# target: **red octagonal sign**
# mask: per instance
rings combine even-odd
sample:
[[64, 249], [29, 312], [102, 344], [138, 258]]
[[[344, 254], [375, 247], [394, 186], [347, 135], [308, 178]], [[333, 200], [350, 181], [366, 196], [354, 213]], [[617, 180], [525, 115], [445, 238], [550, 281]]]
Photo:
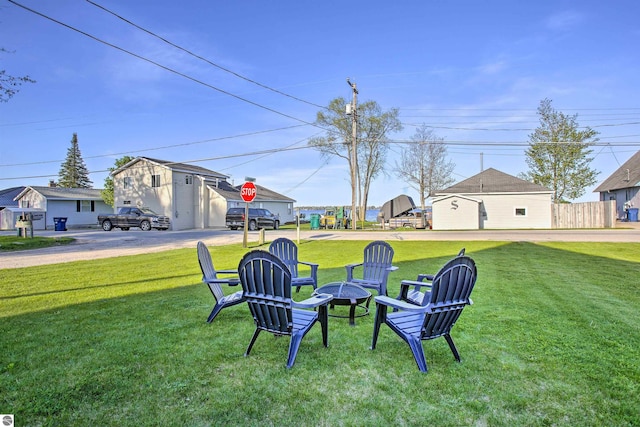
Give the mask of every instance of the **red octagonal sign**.
[[248, 203], [252, 202], [256, 196], [257, 192], [256, 185], [252, 182], [246, 182], [242, 185], [241, 190], [241, 196], [244, 201]]

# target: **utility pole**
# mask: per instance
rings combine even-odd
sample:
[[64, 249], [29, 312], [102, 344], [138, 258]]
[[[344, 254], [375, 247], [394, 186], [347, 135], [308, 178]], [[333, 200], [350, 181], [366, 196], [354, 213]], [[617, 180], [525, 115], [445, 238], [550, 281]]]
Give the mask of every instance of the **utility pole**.
[[352, 100], [351, 109], [347, 108], [347, 114], [350, 114], [352, 119], [352, 131], [351, 164], [352, 199], [351, 222], [352, 230], [357, 230], [357, 220], [356, 209], [357, 201], [358, 175], [357, 148], [357, 97], [358, 93], [356, 84], [351, 82], [349, 78], [347, 78], [347, 82], [352, 89], [353, 96]]

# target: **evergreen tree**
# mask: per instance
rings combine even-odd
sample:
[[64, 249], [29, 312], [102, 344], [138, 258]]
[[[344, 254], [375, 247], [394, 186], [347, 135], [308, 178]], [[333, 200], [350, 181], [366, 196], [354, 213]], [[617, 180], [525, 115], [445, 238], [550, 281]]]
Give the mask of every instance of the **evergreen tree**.
[[83, 160], [80, 151], [78, 143], [77, 134], [74, 132], [71, 142], [71, 146], [68, 150], [66, 159], [62, 164], [59, 173], [59, 180], [57, 184], [58, 186], [68, 188], [92, 188], [92, 182], [89, 178], [89, 173]]
[[538, 111], [540, 118], [540, 125], [530, 136], [530, 145], [526, 153], [526, 161], [529, 167], [529, 171], [519, 175], [524, 179], [544, 186], [553, 190], [553, 203], [559, 203], [578, 198], [584, 194], [586, 188], [596, 182], [598, 172], [590, 168], [592, 146], [597, 140], [598, 132], [588, 127], [581, 128], [577, 122], [577, 115], [569, 116], [555, 110], [551, 105], [551, 100], [545, 98], [540, 104]]
[[[113, 207], [114, 207], [114, 187], [113, 180], [110, 175], [104, 180], [104, 188], [101, 192], [101, 196], [105, 203]], [[134, 157], [129, 156], [125, 156], [121, 158], [115, 160], [115, 166], [109, 169], [110, 173], [128, 163], [134, 159]]]

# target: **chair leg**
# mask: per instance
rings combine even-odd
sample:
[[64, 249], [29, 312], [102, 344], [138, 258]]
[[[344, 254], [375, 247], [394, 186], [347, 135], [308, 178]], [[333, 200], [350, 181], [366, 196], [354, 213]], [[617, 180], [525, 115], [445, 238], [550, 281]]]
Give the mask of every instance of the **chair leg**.
[[223, 308], [222, 305], [218, 304], [217, 303], [214, 307], [207, 320], [208, 323], [211, 323], [221, 310]]
[[304, 335], [304, 334], [297, 333], [292, 335], [289, 347], [289, 352], [287, 364], [287, 368], [293, 367], [301, 341]]
[[444, 335], [444, 336], [456, 360], [459, 362], [461, 361], [459, 354], [451, 336], [448, 334]]
[[247, 356], [248, 356], [258, 336], [261, 331], [261, 329], [257, 328], [256, 329], [251, 340], [247, 349], [244, 355]]
[[427, 368], [426, 360], [423, 349], [421, 340], [416, 337], [410, 336], [406, 338], [409, 345], [414, 356], [414, 358], [418, 366], [419, 370], [426, 373], [428, 369]]
[[323, 342], [324, 347], [328, 347], [328, 314], [326, 305], [323, 305], [318, 308], [318, 317], [321, 325]]
[[385, 323], [386, 317], [386, 307], [381, 307], [379, 304], [376, 308], [376, 314], [374, 324], [374, 328], [371, 349], [375, 349], [380, 328], [381, 324]]

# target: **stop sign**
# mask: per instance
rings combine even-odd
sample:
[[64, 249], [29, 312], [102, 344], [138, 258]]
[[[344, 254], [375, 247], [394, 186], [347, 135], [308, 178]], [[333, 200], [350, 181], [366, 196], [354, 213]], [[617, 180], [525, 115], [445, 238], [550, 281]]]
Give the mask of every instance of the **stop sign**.
[[242, 185], [241, 190], [241, 196], [244, 201], [248, 203], [252, 202], [256, 196], [257, 192], [255, 185], [253, 182], [246, 182]]

